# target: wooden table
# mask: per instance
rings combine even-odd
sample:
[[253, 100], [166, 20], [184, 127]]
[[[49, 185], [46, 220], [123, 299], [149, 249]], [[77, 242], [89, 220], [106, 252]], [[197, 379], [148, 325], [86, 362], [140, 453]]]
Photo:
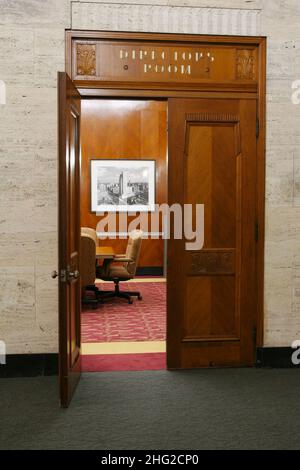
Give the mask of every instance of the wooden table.
[[97, 247], [96, 248], [96, 259], [103, 259], [101, 260], [110, 259], [114, 259], [115, 255], [115, 252], [113, 248], [108, 246], [99, 246]]

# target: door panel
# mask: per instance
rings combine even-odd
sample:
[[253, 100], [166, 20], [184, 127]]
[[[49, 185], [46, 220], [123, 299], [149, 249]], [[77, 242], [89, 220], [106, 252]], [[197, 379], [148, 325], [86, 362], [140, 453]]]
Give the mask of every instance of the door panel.
[[204, 246], [198, 251], [186, 250], [185, 240], [170, 240], [168, 251], [168, 321], [167, 360], [169, 368], [212, 366], [252, 365], [254, 360], [253, 329], [255, 325], [256, 300], [255, 281], [255, 231], [256, 213], [255, 206], [256, 170], [256, 100], [198, 100], [170, 99], [169, 104], [169, 204], [204, 204]]
[[70, 79], [65, 73], [58, 73], [59, 122], [59, 299], [60, 317], [59, 326], [60, 350], [59, 359], [60, 400], [63, 407], [67, 407], [71, 399], [80, 376], [81, 363], [80, 356], [81, 341], [80, 336], [80, 311], [81, 307], [79, 270], [80, 248], [80, 95]]

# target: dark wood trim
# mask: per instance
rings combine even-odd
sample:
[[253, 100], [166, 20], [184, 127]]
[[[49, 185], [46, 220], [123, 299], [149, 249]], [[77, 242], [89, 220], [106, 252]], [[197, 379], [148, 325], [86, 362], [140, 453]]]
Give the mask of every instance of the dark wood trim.
[[[146, 91], [151, 91], [153, 92], [158, 91], [163, 94], [164, 98], [168, 92], [182, 97], [182, 92], [199, 92], [199, 88], [203, 92], [222, 92], [226, 91], [226, 93], [231, 92], [241, 93], [245, 92], [250, 93], [257, 93], [257, 84], [252, 82], [245, 83], [227, 82], [216, 83], [218, 82], [211, 83], [199, 80], [198, 84], [192, 84], [188, 86], [185, 84], [176, 83], [171, 86], [161, 82], [155, 82], [145, 86], [145, 83], [129, 82], [120, 82], [118, 89], [121, 90], [138, 90], [143, 93]], [[90, 89], [116, 89], [116, 82], [111, 82], [94, 80], [92, 81], [88, 81]], [[79, 91], [86, 88], [87, 81], [83, 80], [73, 80]]]
[[259, 45], [258, 64], [259, 71], [258, 86], [258, 108], [259, 136], [257, 142], [257, 212], [258, 236], [256, 255], [257, 277], [257, 347], [263, 347], [264, 331], [264, 258], [265, 224], [265, 192], [266, 140], [266, 43], [266, 38], [262, 38]]
[[6, 356], [6, 365], [0, 365], [0, 378], [26, 377], [45, 376], [50, 376], [58, 374], [58, 353], [50, 353], [48, 354], [14, 354]]
[[[184, 91], [174, 90], [147, 90], [143, 89], [137, 90], [133, 89], [99, 88], [77, 88], [83, 98], [93, 98], [97, 97], [104, 98], [150, 98], [165, 99], [173, 97], [188, 98], [205, 98], [228, 99], [228, 93], [223, 91], [222, 92], [212, 91], [194, 91], [188, 90]], [[232, 99], [258, 99], [258, 93], [238, 92], [231, 92], [230, 95]]]
[[186, 43], [208, 43], [212, 45], [230, 45], [233, 43], [239, 45], [258, 46], [265, 38], [265, 36], [239, 36], [217, 35], [184, 34], [182, 33], [178, 34], [174, 33], [158, 33], [109, 31], [77, 30], [66, 29], [66, 37], [70, 37], [71, 40], [75, 38], [78, 39], [106, 39], [113, 40], [144, 41]]
[[258, 116], [260, 127], [257, 142], [257, 199], [256, 203], [257, 222], [259, 230], [259, 236], [256, 251], [257, 281], [257, 346], [263, 346], [264, 308], [264, 243], [265, 221], [265, 178], [266, 108], [266, 36], [244, 36], [205, 35], [158, 33], [123, 32], [99, 31], [66, 30], [66, 71], [71, 77], [72, 73], [72, 39], [86, 40], [90, 39], [119, 40], [147, 42], [163, 42], [178, 43], [187, 45], [193, 43], [228, 46], [232, 45], [258, 47], [258, 84], [244, 83], [237, 86], [234, 82], [230, 83], [218, 83], [213, 85], [204, 81], [198, 87], [176, 84], [167, 90], [166, 83], [156, 84], [119, 83], [116, 89], [116, 83], [111, 83], [87, 80], [81, 80], [76, 82], [81, 95], [87, 98], [96, 96], [121, 98], [132, 97], [143, 98], [147, 97], [166, 98], [175, 97], [188, 98], [212, 98], [225, 99], [232, 98], [257, 99]]

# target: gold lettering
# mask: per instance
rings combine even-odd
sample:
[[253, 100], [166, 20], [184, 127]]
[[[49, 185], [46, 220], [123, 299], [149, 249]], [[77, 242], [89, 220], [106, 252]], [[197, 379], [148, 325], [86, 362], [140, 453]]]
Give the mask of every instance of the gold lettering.
[[155, 65], [155, 72], [159, 72], [162, 73], [164, 72], [164, 66], [162, 65]]
[[123, 59], [128, 58], [128, 51], [122, 50], [121, 48], [120, 53], [120, 59]]
[[139, 52], [139, 56], [140, 60], [142, 60], [147, 57], [148, 54], [146, 50], [145, 51], [141, 50]]
[[186, 65], [181, 65], [181, 74], [185, 74], [190, 75], [191, 73], [191, 67], [190, 65], [184, 66]]
[[145, 73], [149, 72], [152, 68], [151, 64], [144, 64], [144, 73]]
[[152, 50], [151, 55], [151, 59], [154, 60], [155, 58], [155, 52], [156, 51]]
[[177, 73], [178, 69], [179, 68], [175, 65], [171, 65], [171, 63], [168, 67], [168, 69], [167, 69], [169, 73]]
[[183, 60], [191, 60], [192, 58], [192, 54], [189, 52], [182, 52], [181, 56]]

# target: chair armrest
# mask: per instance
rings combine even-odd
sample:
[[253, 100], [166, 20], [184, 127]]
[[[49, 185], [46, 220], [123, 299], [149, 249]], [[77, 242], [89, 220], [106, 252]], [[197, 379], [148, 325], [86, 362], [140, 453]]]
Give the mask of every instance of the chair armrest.
[[113, 262], [131, 262], [133, 261], [132, 258], [120, 257], [122, 256], [118, 257], [115, 256], [113, 260], [110, 261]]

